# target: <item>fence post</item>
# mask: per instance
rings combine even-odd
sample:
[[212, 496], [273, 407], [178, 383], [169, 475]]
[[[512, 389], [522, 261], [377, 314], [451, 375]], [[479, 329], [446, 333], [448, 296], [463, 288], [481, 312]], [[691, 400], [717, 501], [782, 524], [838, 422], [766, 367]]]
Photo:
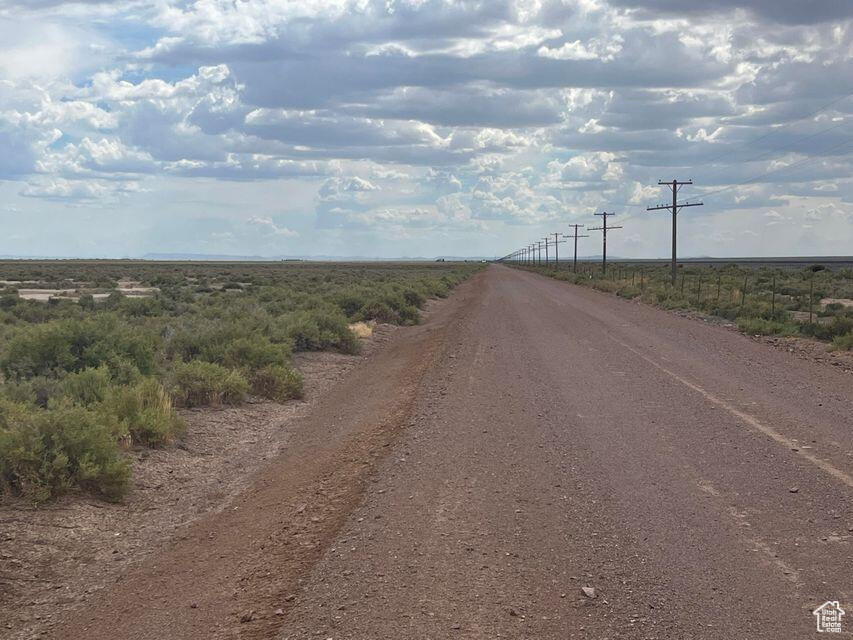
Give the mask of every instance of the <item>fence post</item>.
[[814, 273], [813, 271], [810, 280], [809, 303], [809, 324], [813, 323], [813, 302], [814, 280]]
[[772, 286], [771, 309], [771, 319], [775, 317], [775, 293], [776, 277], [775, 272], [772, 278]]
[[685, 278], [685, 274], [683, 273], [682, 272], [681, 279], [680, 292], [683, 296], [684, 290]]
[[745, 302], [746, 292], [748, 284], [748, 273], [744, 278], [744, 284], [743, 282], [741, 301], [739, 315], [742, 314]]
[[721, 272], [718, 271], [717, 286], [716, 300], [714, 302], [719, 303], [720, 296], [721, 292]]
[[701, 304], [701, 288], [702, 280], [702, 276], [701, 272], [698, 276], [697, 293], [697, 305]]

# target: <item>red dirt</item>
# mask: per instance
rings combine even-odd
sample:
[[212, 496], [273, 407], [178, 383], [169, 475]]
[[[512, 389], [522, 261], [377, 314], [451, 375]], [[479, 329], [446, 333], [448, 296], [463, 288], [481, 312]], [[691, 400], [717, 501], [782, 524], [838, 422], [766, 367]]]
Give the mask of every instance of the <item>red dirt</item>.
[[465, 284], [421, 326], [397, 332], [387, 345], [350, 372], [301, 421], [288, 445], [223, 511], [204, 517], [56, 627], [51, 637], [96, 639], [323, 638], [801, 638], [816, 633], [811, 610], [830, 598], [849, 611], [853, 603], [851, 540], [853, 523], [853, 383], [845, 372], [772, 349], [734, 332], [528, 273], [495, 266]]

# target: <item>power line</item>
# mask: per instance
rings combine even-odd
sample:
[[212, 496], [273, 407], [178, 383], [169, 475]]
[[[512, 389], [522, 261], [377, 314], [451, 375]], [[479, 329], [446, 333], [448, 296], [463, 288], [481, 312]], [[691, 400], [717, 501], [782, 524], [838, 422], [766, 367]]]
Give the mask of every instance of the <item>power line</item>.
[[559, 240], [560, 232], [555, 232], [552, 234], [554, 237], [553, 243], [555, 252], [555, 270], [559, 268], [559, 260], [558, 245], [564, 241]]
[[795, 123], [811, 117], [823, 111], [853, 95], [853, 89], [843, 95], [818, 108], [811, 112], [797, 118], [792, 119], [767, 133], [750, 140], [737, 144], [734, 149], [724, 151], [708, 160], [702, 163], [707, 166], [714, 163], [718, 160], [730, 154], [741, 147], [754, 144], [758, 142], [774, 135]]
[[824, 155], [815, 157], [809, 157], [795, 163], [767, 171], [732, 185], [720, 189], [700, 194], [704, 198], [725, 192], [761, 179], [761, 178], [793, 168], [806, 165], [807, 164], [824, 160], [826, 155], [845, 146], [853, 144], [853, 140], [846, 140], [824, 151]]
[[[784, 147], [778, 147], [764, 152], [755, 156], [738, 161], [743, 164], [747, 164], [766, 157], [778, 152], [798, 153], [796, 150]], [[823, 129], [814, 133], [802, 136], [797, 142], [798, 145], [829, 132], [842, 127], [848, 126], [848, 122], [844, 121]], [[713, 176], [718, 175], [724, 171], [725, 167], [721, 167], [704, 175], [705, 182], [713, 182]], [[697, 194], [701, 196], [706, 194]], [[712, 177], [710, 180], [709, 175]]]
[[577, 242], [578, 238], [585, 237], [590, 237], [587, 235], [578, 235], [578, 228], [586, 226], [582, 224], [573, 224], [568, 226], [573, 227], [573, 235], [563, 235], [563, 238], [573, 238], [574, 242], [573, 272], [577, 273]]
[[602, 226], [589, 228], [588, 230], [602, 230], [603, 233], [602, 238], [603, 242], [602, 261], [602, 275], [606, 274], [606, 258], [607, 236], [607, 231], [614, 229], [621, 229], [621, 226], [608, 226], [607, 222], [607, 218], [616, 214], [605, 212], [599, 213], [595, 213], [596, 216], [602, 216]]
[[672, 193], [672, 205], [661, 205], [654, 207], [647, 207], [647, 211], [670, 210], [672, 215], [672, 226], [671, 224], [672, 238], [671, 269], [672, 286], [674, 287], [676, 283], [677, 273], [677, 214], [681, 208], [695, 206], [702, 206], [704, 203], [692, 203], [686, 202], [682, 204], [678, 204], [677, 197], [680, 188], [685, 185], [693, 185], [692, 180], [684, 181], [679, 181], [675, 178], [671, 183], [659, 181], [658, 185], [668, 185]]

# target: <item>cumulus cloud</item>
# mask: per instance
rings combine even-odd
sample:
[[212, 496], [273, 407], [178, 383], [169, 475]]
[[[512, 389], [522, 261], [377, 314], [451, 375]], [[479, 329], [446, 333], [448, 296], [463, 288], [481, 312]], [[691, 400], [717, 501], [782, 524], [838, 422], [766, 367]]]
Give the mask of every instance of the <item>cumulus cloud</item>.
[[[262, 193], [288, 209], [210, 225], [203, 237], [249, 254], [263, 238], [286, 240], [307, 227], [330, 232], [345, 228], [377, 234], [392, 228], [397, 240], [478, 232], [476, 239], [514, 238], [517, 230], [562, 223], [613, 205], [639, 208], [659, 195], [657, 179], [695, 178], [691, 195], [708, 197], [704, 210], [747, 216], [770, 235], [796, 217], [794, 207], [849, 225], [853, 186], [851, 167], [853, 99], [840, 79], [853, 75], [853, 8], [845, 2], [808, 3], [797, 0], [560, 0], [469, 2], [438, 0], [319, 0], [308, 2], [205, 0], [122, 1], [0, 0], [0, 180], [9, 181], [18, 207], [70, 203], [77, 207], [131, 206], [168, 199], [183, 202], [188, 220], [218, 220], [228, 194]], [[625, 251], [651, 250], [652, 241], [626, 232]], [[719, 233], [748, 238], [733, 227]]]
[[289, 237], [295, 237], [300, 234], [288, 228], [277, 225], [270, 217], [263, 217], [253, 216], [248, 219], [247, 224], [251, 227], [260, 230], [262, 233], [274, 236]]

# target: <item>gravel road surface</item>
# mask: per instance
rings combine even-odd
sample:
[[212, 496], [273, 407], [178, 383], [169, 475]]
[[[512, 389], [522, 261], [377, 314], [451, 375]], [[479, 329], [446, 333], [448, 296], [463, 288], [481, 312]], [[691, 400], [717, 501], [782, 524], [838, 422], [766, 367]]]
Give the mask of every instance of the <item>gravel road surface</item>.
[[198, 522], [184, 539], [165, 543], [162, 553], [140, 565], [54, 633], [57, 638], [117, 639], [302, 638], [415, 639], [475, 638], [800, 639], [817, 634], [813, 608], [835, 599], [849, 612], [837, 637], [853, 637], [853, 375], [760, 345], [739, 334], [583, 288], [497, 265], [465, 283], [420, 326], [398, 332], [387, 348], [367, 359], [306, 418], [290, 452], [272, 463], [231, 506]]

